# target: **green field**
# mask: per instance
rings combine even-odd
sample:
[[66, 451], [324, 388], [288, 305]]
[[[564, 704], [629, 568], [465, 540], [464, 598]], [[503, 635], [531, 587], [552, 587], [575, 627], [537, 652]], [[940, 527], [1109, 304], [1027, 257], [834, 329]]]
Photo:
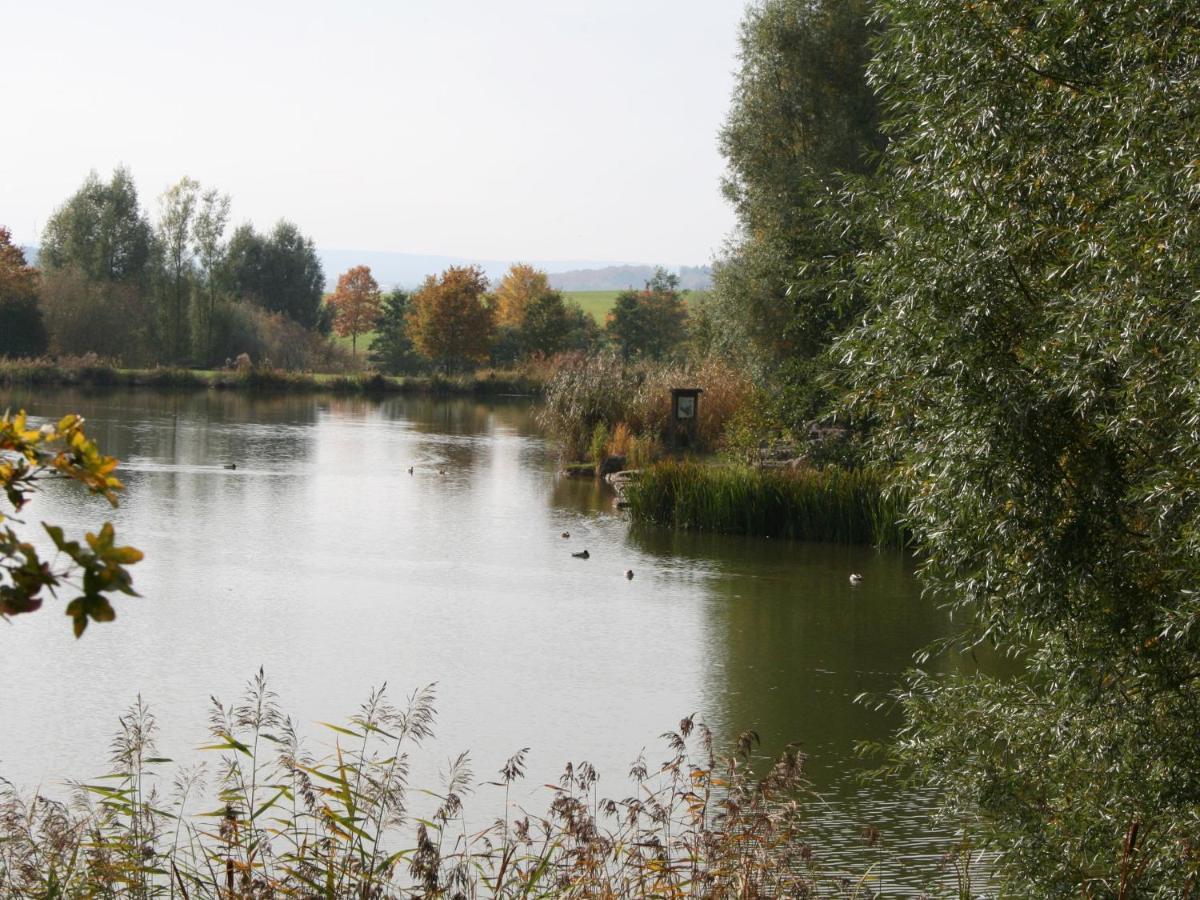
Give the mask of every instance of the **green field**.
[[[357, 340], [357, 352], [360, 357], [365, 356], [369, 350], [371, 342], [375, 339], [375, 331], [363, 333], [358, 335]], [[348, 336], [343, 337], [334, 332], [330, 335], [338, 344], [345, 347], [345, 349], [350, 350], [352, 346], [351, 338]]]
[[576, 303], [596, 321], [602, 327], [605, 323], [606, 317], [620, 291], [611, 290], [609, 291], [586, 291], [564, 292], [565, 298], [569, 301]]

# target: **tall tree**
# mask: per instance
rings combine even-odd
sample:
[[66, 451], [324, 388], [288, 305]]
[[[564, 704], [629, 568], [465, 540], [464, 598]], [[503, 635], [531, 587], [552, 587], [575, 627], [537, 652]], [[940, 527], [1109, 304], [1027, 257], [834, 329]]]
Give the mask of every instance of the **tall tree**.
[[498, 326], [520, 330], [524, 325], [528, 307], [539, 298], [551, 292], [547, 273], [527, 264], [515, 263], [510, 268], [501, 281], [495, 292], [496, 320]]
[[160, 196], [160, 215], [155, 231], [161, 258], [162, 300], [166, 316], [170, 359], [176, 363], [184, 362], [189, 345], [187, 312], [192, 290], [194, 273], [194, 232], [200, 188], [199, 183], [186, 176]]
[[864, 302], [861, 292], [851, 288], [854, 259], [875, 237], [869, 216], [845, 208], [845, 187], [873, 173], [886, 140], [880, 128], [878, 103], [866, 74], [871, 42], [880, 25], [871, 19], [872, 0], [759, 0], [748, 7], [741, 27], [740, 61], [731, 108], [719, 138], [729, 168], [723, 188], [737, 215], [738, 231], [714, 271], [715, 292], [706, 312], [715, 325], [736, 337], [727, 344], [741, 348], [779, 397], [780, 415], [796, 427], [821, 412], [822, 400], [803, 386], [825, 367], [816, 361], [861, 312]]
[[118, 167], [107, 184], [103, 183], [95, 172], [90, 173], [83, 186], [54, 213], [44, 229], [38, 263], [45, 268], [76, 267], [93, 281], [124, 281], [140, 279], [145, 272], [151, 249], [151, 228], [139, 205], [136, 188], [128, 169]]
[[47, 335], [38, 299], [38, 272], [27, 264], [22, 249], [12, 243], [11, 234], [7, 228], [0, 226], [0, 356], [22, 357], [39, 355], [47, 350]]
[[886, 240], [864, 269], [873, 298], [866, 327], [842, 348], [860, 400], [880, 418], [882, 448], [899, 463], [930, 594], [955, 604], [973, 625], [963, 642], [993, 642], [1023, 662], [1019, 678], [917, 673], [902, 698], [908, 716], [899, 751], [994, 850], [1008, 896], [1183, 897], [1195, 892], [1200, 871], [1195, 826], [1200, 810], [1200, 485], [1200, 188], [1196, 123], [1200, 121], [1200, 12], [1192, 0], [981, 2], [889, 0], [881, 5], [889, 25], [872, 72], [894, 117], [881, 228]]
[[225, 251], [224, 236], [228, 222], [230, 209], [230, 198], [213, 188], [203, 193], [196, 216], [193, 232], [194, 250], [204, 294], [204, 329], [205, 333], [203, 355], [208, 363], [213, 361], [213, 329], [217, 297], [219, 293], [219, 273], [223, 264]]
[[356, 356], [356, 337], [373, 329], [381, 314], [382, 297], [378, 285], [367, 265], [361, 265], [352, 268], [340, 276], [335, 290], [328, 300], [334, 310], [333, 327], [339, 335], [352, 337], [352, 354]]
[[486, 359], [494, 330], [493, 311], [485, 301], [488, 283], [485, 273], [479, 267], [450, 267], [439, 276], [429, 276], [409, 300], [408, 331], [414, 345], [420, 353], [449, 372], [465, 364]]
[[685, 339], [687, 311], [678, 288], [678, 277], [660, 268], [642, 291], [626, 291], [618, 295], [606, 323], [606, 332], [626, 358], [639, 357], [658, 359], [679, 349]]
[[248, 224], [236, 229], [230, 240], [224, 277], [233, 292], [272, 312], [278, 312], [311, 329], [320, 322], [325, 279], [313, 242], [304, 236], [294, 224], [281, 219], [269, 236], [260, 235]]
[[560, 350], [573, 351], [577, 350], [591, 352], [602, 342], [603, 333], [593, 317], [577, 303], [564, 301], [566, 325], [565, 339]]
[[409, 336], [407, 316], [409, 305], [409, 293], [401, 289], [394, 289], [383, 300], [380, 316], [375, 326], [375, 336], [371, 343], [369, 360], [376, 368], [388, 374], [399, 374], [419, 370], [425, 363], [416, 351]]
[[[536, 354], [551, 356], [572, 346], [574, 332], [580, 327], [581, 320], [576, 313], [582, 314], [582, 310], [566, 303], [560, 291], [549, 290], [531, 299], [525, 309], [519, 332], [521, 350], [525, 355]], [[584, 318], [595, 326], [590, 317], [583, 314]]]
[[267, 275], [265, 305], [269, 310], [283, 313], [302, 325], [311, 328], [317, 326], [323, 299], [325, 279], [312, 239], [304, 236], [295, 225], [282, 219], [274, 228], [268, 241], [266, 261]]
[[256, 231], [251, 224], [245, 223], [236, 228], [229, 239], [220, 276], [224, 288], [233, 295], [252, 300], [259, 305], [263, 305], [264, 285], [266, 274], [267, 239]]
[[568, 305], [561, 292], [551, 287], [547, 273], [526, 264], [517, 263], [510, 267], [494, 294], [497, 324], [504, 337], [496, 342], [506, 344], [508, 355], [513, 358], [533, 354], [552, 355], [568, 348], [583, 348], [595, 342], [596, 332], [593, 321], [576, 306]]

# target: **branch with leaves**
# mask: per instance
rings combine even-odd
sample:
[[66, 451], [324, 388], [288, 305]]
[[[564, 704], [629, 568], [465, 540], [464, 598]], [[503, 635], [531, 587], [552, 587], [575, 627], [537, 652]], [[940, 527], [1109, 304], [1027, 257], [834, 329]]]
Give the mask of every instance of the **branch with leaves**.
[[132, 547], [117, 545], [113, 524], [105, 522], [97, 534], [87, 533], [83, 542], [68, 539], [60, 526], [41, 523], [59, 553], [53, 560], [44, 559], [33, 544], [21, 538], [13, 526], [26, 524], [15, 516], [27, 505], [46, 478], [69, 478], [117, 507], [117, 494], [124, 486], [114, 474], [118, 461], [103, 454], [84, 432], [84, 419], [73, 414], [33, 429], [24, 412], [0, 417], [0, 486], [12, 511], [0, 511], [0, 618], [36, 611], [42, 606], [46, 594], [77, 593], [67, 605], [66, 614], [72, 617], [76, 638], [84, 633], [89, 621], [108, 622], [116, 615], [107, 595], [115, 593], [137, 596], [127, 567], [141, 560], [144, 554]]

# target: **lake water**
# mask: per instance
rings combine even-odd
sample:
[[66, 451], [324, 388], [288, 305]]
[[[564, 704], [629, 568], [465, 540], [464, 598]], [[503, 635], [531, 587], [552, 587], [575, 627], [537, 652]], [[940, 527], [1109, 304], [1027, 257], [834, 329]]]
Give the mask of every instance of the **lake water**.
[[[398, 701], [416, 686], [437, 681], [439, 732], [415, 768], [433, 786], [446, 759], [468, 748], [480, 780], [490, 780], [512, 751], [529, 746], [529, 806], [536, 810], [566, 760], [590, 760], [601, 773], [600, 792], [625, 797], [628, 765], [643, 747], [652, 762], [668, 756], [658, 736], [694, 711], [725, 739], [753, 727], [767, 755], [796, 740], [810, 756], [810, 777], [829, 805], [813, 804], [824, 860], [860, 871], [878, 858], [858, 850], [861, 826], [875, 825], [899, 866], [876, 872], [889, 890], [916, 889], [934, 877], [950, 836], [929, 823], [927, 799], [900, 788], [859, 785], [855, 741], [884, 739], [897, 721], [853, 702], [857, 694], [888, 692], [919, 648], [948, 630], [949, 621], [919, 595], [910, 560], [901, 554], [858, 548], [633, 529], [599, 485], [557, 477], [556, 452], [539, 431], [529, 402], [417, 398], [257, 397], [236, 393], [40, 390], [0, 392], [0, 405], [47, 417], [80, 411], [105, 452], [119, 457], [126, 487], [119, 510], [56, 483], [26, 509], [26, 520], [62, 523], [75, 535], [112, 517], [120, 538], [147, 553], [134, 572], [140, 598], [120, 598], [116, 623], [92, 626], [75, 642], [59, 601], [0, 627], [0, 774], [23, 786], [46, 788], [102, 772], [117, 717], [140, 693], [158, 716], [162, 754], [189, 761], [203, 742], [209, 696], [233, 700], [261, 665], [286, 710], [303, 723], [315, 750], [331, 741], [315, 722], [345, 720], [385, 680]], [[862, 585], [850, 587], [849, 572], [863, 573]], [[590, 560], [570, 556], [586, 547]]]

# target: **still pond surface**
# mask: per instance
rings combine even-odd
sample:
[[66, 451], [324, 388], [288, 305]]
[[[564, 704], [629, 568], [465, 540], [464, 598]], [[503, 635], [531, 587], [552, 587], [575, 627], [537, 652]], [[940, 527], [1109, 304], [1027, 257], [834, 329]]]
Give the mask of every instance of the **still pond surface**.
[[[479, 780], [491, 780], [512, 751], [530, 747], [527, 806], [538, 812], [565, 761], [587, 759], [601, 772], [601, 794], [626, 797], [628, 765], [644, 747], [651, 763], [669, 757], [658, 736], [695, 711], [726, 741], [750, 727], [760, 732], [764, 755], [798, 740], [810, 758], [810, 776], [825, 801], [812, 804], [817, 846], [828, 864], [861, 872], [879, 857], [859, 849], [863, 825], [879, 827], [884, 845], [905, 863], [872, 873], [890, 891], [914, 892], [937, 875], [950, 833], [929, 823], [927, 799], [900, 788], [859, 783], [855, 742], [885, 739], [897, 720], [853, 701], [862, 692], [887, 693], [918, 649], [950, 629], [946, 616], [920, 597], [910, 561], [902, 554], [858, 548], [634, 529], [597, 484], [558, 478], [555, 448], [540, 434], [529, 402], [422, 398], [258, 397], [232, 393], [43, 390], [0, 393], [0, 406], [47, 417], [80, 411], [105, 452], [119, 457], [126, 488], [119, 510], [55, 483], [27, 509], [26, 520], [60, 522], [76, 535], [111, 516], [122, 539], [147, 553], [133, 571], [141, 598], [120, 598], [117, 621], [74, 640], [60, 602], [0, 627], [0, 774], [27, 789], [100, 774], [117, 718], [140, 693], [158, 717], [161, 753], [183, 761], [199, 757], [210, 694], [231, 702], [262, 665], [285, 710], [303, 724], [312, 750], [332, 743], [316, 722], [343, 722], [384, 681], [398, 702], [417, 686], [437, 682], [438, 738], [422, 752], [413, 781], [434, 787], [448, 759], [468, 748]], [[475, 802], [485, 808], [496, 796], [482, 787]], [[865, 575], [861, 586], [850, 587], [851, 571]]]

